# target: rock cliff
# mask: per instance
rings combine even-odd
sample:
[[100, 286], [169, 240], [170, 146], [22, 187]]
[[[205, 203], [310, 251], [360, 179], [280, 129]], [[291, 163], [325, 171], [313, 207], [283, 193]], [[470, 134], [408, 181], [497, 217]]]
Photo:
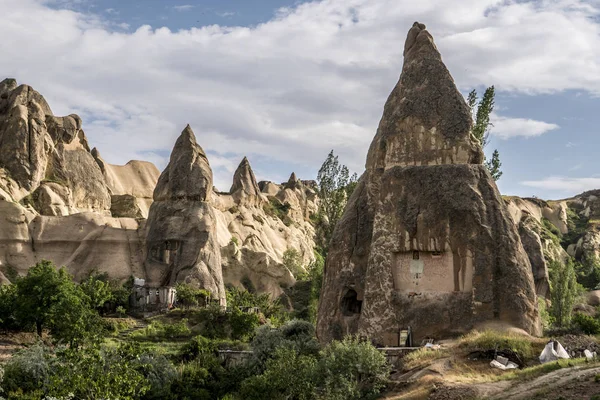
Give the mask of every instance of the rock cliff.
[[431, 36], [423, 24], [415, 23], [408, 35], [405, 46], [403, 70], [398, 83], [387, 100], [379, 127], [368, 152], [366, 168], [334, 233], [327, 258], [318, 317], [317, 333], [320, 339], [326, 341], [348, 334], [366, 335], [382, 345], [400, 345], [400, 330], [410, 327], [416, 340], [431, 336], [439, 338], [448, 334], [466, 331], [479, 323], [495, 319], [534, 334], [540, 333], [536, 296], [530, 263], [515, 226], [494, 182], [482, 164], [482, 150], [470, 133], [472, 122], [469, 109], [444, 64]]
[[278, 295], [295, 282], [294, 275], [300, 271], [291, 271], [282, 262], [286, 250], [296, 250], [303, 266], [313, 261], [313, 229], [307, 218], [316, 210], [317, 199], [314, 190], [294, 177], [292, 184], [280, 185], [269, 182], [267, 192], [260, 189], [247, 158], [243, 159], [234, 176], [230, 192], [222, 193], [213, 191], [212, 172], [208, 160], [188, 125], [175, 144], [168, 167], [161, 174], [152, 163], [133, 160], [122, 166], [108, 164], [97, 149], [90, 150], [81, 119], [76, 115], [55, 117], [43, 96], [28, 86], [8, 78], [0, 83], [0, 273], [3, 280], [25, 273], [29, 267], [42, 259], [52, 260], [58, 265], [65, 265], [77, 279], [83, 279], [92, 271], [108, 272], [111, 277], [124, 280], [131, 276], [145, 278], [150, 285], [171, 285], [179, 281], [189, 281], [209, 290], [224, 303], [224, 285], [229, 284]]

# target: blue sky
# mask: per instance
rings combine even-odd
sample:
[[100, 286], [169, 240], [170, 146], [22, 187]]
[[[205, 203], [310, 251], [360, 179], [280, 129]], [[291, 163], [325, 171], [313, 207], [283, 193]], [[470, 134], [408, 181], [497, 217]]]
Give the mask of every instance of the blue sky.
[[0, 9], [8, 10], [0, 27], [1, 43], [0, 74], [33, 86], [44, 95], [57, 115], [79, 113], [90, 141], [109, 162], [122, 164], [133, 158], [154, 161], [161, 170], [166, 164], [173, 142], [188, 122], [209, 156], [218, 189], [227, 190], [237, 163], [247, 154], [258, 179], [284, 181], [293, 170], [303, 179], [312, 179], [331, 148], [359, 175], [363, 170], [367, 150], [376, 130], [387, 96], [396, 83], [402, 66], [402, 48], [407, 31], [415, 20], [426, 23], [462, 93], [495, 84], [497, 95], [491, 142], [485, 153], [500, 150], [504, 173], [498, 184], [503, 194], [560, 199], [600, 186], [600, 169], [597, 162], [600, 90], [599, 0], [514, 0], [328, 0], [311, 2], [280, 0], [0, 0]]

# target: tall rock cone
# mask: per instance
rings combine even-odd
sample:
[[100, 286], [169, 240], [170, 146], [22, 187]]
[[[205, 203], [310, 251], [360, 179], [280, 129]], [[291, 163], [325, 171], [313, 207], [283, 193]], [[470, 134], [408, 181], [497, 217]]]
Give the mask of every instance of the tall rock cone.
[[230, 192], [236, 203], [247, 205], [259, 205], [262, 200], [262, 196], [255, 177], [247, 157], [244, 157], [234, 174], [233, 183]]
[[220, 300], [221, 304], [225, 304], [225, 292], [222, 274], [220, 248], [217, 240], [215, 211], [208, 202], [212, 189], [213, 175], [205, 153], [197, 143], [194, 133], [188, 124], [176, 142], [168, 165], [159, 178], [154, 194], [154, 201], [149, 212], [146, 241], [147, 253], [145, 266], [148, 283], [153, 286], [168, 286], [180, 282], [187, 282], [210, 291], [213, 297]]
[[410, 327], [415, 341], [427, 337], [438, 338], [470, 330], [474, 326], [492, 321], [523, 329], [532, 334], [540, 334], [536, 296], [530, 264], [515, 227], [493, 180], [482, 163], [482, 150], [471, 134], [472, 121], [469, 109], [443, 62], [431, 36], [423, 24], [414, 23], [406, 40], [404, 65], [400, 80], [387, 100], [378, 130], [368, 152], [366, 170], [359, 182], [334, 233], [327, 258], [317, 324], [317, 336], [323, 341], [340, 338], [347, 334], [358, 334], [370, 337], [379, 345], [400, 346], [400, 331]]

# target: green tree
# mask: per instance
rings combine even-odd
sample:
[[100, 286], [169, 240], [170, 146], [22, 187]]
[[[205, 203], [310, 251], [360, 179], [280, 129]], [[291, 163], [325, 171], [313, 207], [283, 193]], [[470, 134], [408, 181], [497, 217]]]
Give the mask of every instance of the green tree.
[[[472, 90], [467, 97], [467, 102], [470, 108], [473, 117], [474, 123], [471, 133], [479, 142], [483, 150], [489, 143], [490, 128], [494, 126], [491, 122], [490, 117], [495, 105], [495, 91], [494, 86], [490, 86], [485, 91], [481, 100], [479, 100], [476, 90]], [[502, 175], [500, 168], [502, 164], [500, 158], [498, 150], [494, 150], [491, 160], [485, 160], [485, 165], [488, 169], [494, 180], [498, 180]]]
[[178, 283], [175, 288], [176, 290], [176, 294], [177, 302], [181, 305], [187, 308], [197, 306], [202, 303], [206, 304], [210, 296], [210, 292], [206, 291], [207, 290], [197, 288], [189, 284], [185, 283]]
[[12, 284], [6, 285], [0, 285], [0, 327], [3, 329], [19, 329], [20, 325], [17, 319], [15, 310], [16, 300], [16, 286]]
[[113, 299], [113, 292], [110, 283], [106, 274], [98, 274], [97, 272], [93, 272], [87, 279], [80, 283], [80, 287], [85, 295], [89, 298], [90, 307], [98, 310], [102, 312], [104, 305]]
[[140, 364], [141, 352], [137, 344], [127, 343], [120, 346], [116, 349], [106, 349], [102, 350], [97, 346], [87, 346], [76, 350], [69, 348], [62, 349], [56, 354], [59, 362], [55, 372], [51, 378], [48, 391], [51, 396], [58, 397], [85, 399], [122, 399], [127, 400], [140, 398], [150, 389], [150, 385], [142, 373], [143, 368]]
[[384, 355], [371, 344], [356, 337], [348, 337], [341, 341], [331, 342], [321, 353], [321, 359], [319, 363], [319, 371], [318, 375], [322, 381], [320, 385], [324, 394], [321, 398], [330, 400], [371, 399], [378, 398], [379, 393], [385, 388], [388, 382], [390, 367]]
[[283, 254], [283, 264], [295, 277], [299, 279], [303, 273], [305, 273], [302, 263], [302, 258], [300, 254], [296, 249], [292, 248], [288, 248]]
[[357, 185], [358, 179], [356, 174], [350, 176], [348, 168], [344, 165], [340, 164], [338, 158], [332, 150], [329, 154], [319, 170], [317, 177], [318, 192], [320, 202], [317, 216], [317, 245], [326, 253], [331, 238], [336, 225], [342, 215], [348, 200]]
[[566, 327], [570, 325], [571, 321], [573, 307], [577, 299], [581, 293], [580, 285], [578, 284], [573, 260], [570, 258], [564, 263], [557, 261], [551, 262], [549, 270], [551, 291], [551, 305], [550, 312], [558, 327]]
[[319, 297], [322, 285], [325, 261], [324, 257], [319, 252], [315, 251], [315, 261], [309, 266], [308, 273], [308, 279], [311, 283], [308, 309], [309, 317], [309, 321], [314, 324], [316, 324]]
[[15, 282], [16, 290], [16, 316], [23, 326], [35, 326], [37, 334], [41, 337], [43, 328], [48, 327], [52, 322], [52, 318], [55, 314], [54, 308], [59, 302], [63, 293], [74, 285], [71, 278], [64, 268], [57, 270], [53, 263], [49, 261], [43, 260], [30, 269], [25, 277], [20, 278]]
[[72, 284], [64, 287], [57, 302], [51, 306], [51, 320], [48, 327], [54, 341], [66, 343], [72, 348], [76, 348], [86, 342], [99, 340], [102, 336], [102, 325], [101, 320], [95, 308], [91, 307], [93, 303], [83, 290], [81, 286]]
[[500, 168], [501, 168], [502, 164], [499, 158], [499, 154], [498, 150], [494, 150], [492, 157], [489, 161], [488, 159], [485, 164], [491, 175], [494, 180], [497, 181], [499, 180], [503, 173]]

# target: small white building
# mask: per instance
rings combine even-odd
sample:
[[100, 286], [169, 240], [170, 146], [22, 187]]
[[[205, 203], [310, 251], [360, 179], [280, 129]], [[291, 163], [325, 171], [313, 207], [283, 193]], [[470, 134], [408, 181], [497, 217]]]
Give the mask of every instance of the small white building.
[[135, 278], [133, 289], [130, 300], [132, 308], [146, 310], [157, 310], [167, 308], [167, 309], [172, 308], [176, 300], [176, 288], [169, 286], [154, 287], [146, 284], [144, 279]]

